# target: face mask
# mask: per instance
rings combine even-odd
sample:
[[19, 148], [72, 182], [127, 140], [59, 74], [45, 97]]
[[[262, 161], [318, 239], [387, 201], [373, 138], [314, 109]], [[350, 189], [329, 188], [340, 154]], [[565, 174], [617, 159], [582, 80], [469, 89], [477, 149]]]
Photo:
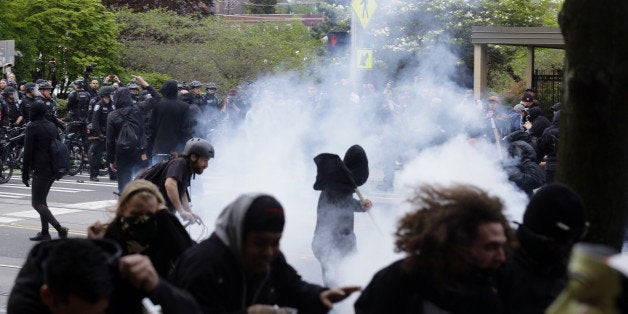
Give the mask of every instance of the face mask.
[[148, 248], [150, 244], [157, 234], [157, 223], [153, 214], [144, 214], [144, 215], [125, 217], [121, 217], [120, 220], [125, 241], [127, 245], [127, 251], [130, 253], [140, 253]]

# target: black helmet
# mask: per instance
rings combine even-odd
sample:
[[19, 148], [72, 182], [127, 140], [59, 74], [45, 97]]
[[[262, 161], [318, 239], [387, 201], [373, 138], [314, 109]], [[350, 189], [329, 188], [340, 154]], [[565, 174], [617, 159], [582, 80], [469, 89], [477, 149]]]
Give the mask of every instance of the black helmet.
[[139, 90], [139, 86], [134, 82], [129, 82], [131, 83], [127, 84], [127, 88], [130, 89], [132, 89]]
[[37, 85], [36, 84], [32, 82], [29, 82], [24, 85], [25, 91], [26, 92], [32, 92], [36, 89]]
[[198, 81], [192, 81], [189, 86], [192, 88], [201, 87], [202, 85], [202, 83]]
[[11, 87], [12, 86], [7, 86], [2, 92], [2, 94], [6, 95], [11, 94], [13, 94], [15, 92], [15, 88]]
[[190, 154], [194, 154], [200, 157], [204, 157], [213, 158], [214, 156], [214, 149], [212, 145], [206, 140], [201, 138], [193, 138], [188, 140], [185, 146], [184, 150], [182, 154], [188, 157]]
[[78, 88], [84, 89], [85, 87], [85, 83], [83, 79], [78, 79], [73, 82], [74, 85], [80, 87]]
[[112, 86], [104, 86], [100, 88], [98, 92], [98, 95], [102, 97], [105, 96], [110, 96], [115, 90], [116, 89]]
[[39, 90], [42, 90], [47, 89], [52, 90], [53, 88], [53, 87], [49, 82], [45, 81], [43, 82], [42, 82], [38, 84]]
[[217, 89], [217, 85], [213, 82], [211, 82], [207, 84], [206, 89]]

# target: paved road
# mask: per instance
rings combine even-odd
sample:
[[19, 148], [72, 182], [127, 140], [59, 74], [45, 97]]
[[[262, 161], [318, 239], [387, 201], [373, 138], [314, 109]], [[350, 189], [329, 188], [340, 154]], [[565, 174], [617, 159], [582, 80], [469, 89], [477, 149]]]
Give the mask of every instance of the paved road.
[[[19, 176], [14, 176], [10, 182], [0, 185], [0, 313], [4, 313], [6, 309], [6, 302], [14, 280], [29, 251], [35, 243], [27, 239], [41, 229], [38, 214], [32, 208], [30, 202], [30, 188], [23, 185]], [[70, 236], [85, 236], [86, 227], [97, 220], [106, 221], [113, 215], [107, 210], [116, 204], [113, 193], [117, 188], [117, 182], [105, 179], [100, 182], [90, 182], [86, 176], [79, 175], [74, 177], [67, 176], [63, 179], [54, 183], [48, 199], [48, 203], [54, 215], [65, 226], [70, 227]], [[53, 238], [57, 233], [51, 228]]]

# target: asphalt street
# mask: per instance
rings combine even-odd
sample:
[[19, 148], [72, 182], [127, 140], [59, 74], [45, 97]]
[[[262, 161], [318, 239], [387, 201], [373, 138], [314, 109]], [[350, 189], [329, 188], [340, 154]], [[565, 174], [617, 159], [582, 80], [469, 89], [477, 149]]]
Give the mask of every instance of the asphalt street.
[[[35, 243], [28, 239], [40, 230], [40, 222], [38, 213], [31, 207], [30, 188], [23, 185], [19, 174], [13, 176], [10, 182], [0, 185], [0, 313], [5, 313], [7, 299], [15, 278], [28, 253]], [[70, 229], [70, 236], [84, 237], [88, 226], [97, 220], [107, 221], [114, 215], [110, 210], [115, 204], [116, 199], [113, 191], [117, 190], [117, 183], [106, 178], [98, 182], [91, 182], [87, 175], [78, 175], [73, 177], [67, 176], [53, 184], [48, 200], [48, 204], [56, 218], [65, 226]], [[54, 239], [57, 235], [51, 226], [51, 233]]]

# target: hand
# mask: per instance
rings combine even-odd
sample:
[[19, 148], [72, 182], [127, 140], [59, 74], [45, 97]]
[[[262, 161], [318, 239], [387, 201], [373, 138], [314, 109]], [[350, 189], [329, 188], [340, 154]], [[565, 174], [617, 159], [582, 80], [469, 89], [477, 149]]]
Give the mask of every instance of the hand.
[[114, 172], [118, 171], [116, 170], [116, 166], [115, 163], [110, 163], [109, 165], [111, 170]]
[[134, 287], [147, 293], [150, 293], [154, 291], [159, 283], [159, 277], [154, 268], [149, 258], [146, 256], [138, 254], [134, 254], [132, 255], [128, 255], [121, 258], [119, 264], [119, 270], [122, 277], [127, 279]]
[[149, 84], [140, 76], [132, 75], [133, 80], [138, 84], [144, 88], [149, 86]]
[[96, 221], [95, 223], [88, 227], [87, 232], [87, 237], [90, 239], [102, 239], [104, 236], [107, 230], [108, 224], [103, 224], [99, 221]]
[[180, 210], [179, 213], [182, 219], [190, 223], [194, 223], [196, 219], [195, 215], [192, 213], [184, 210]]
[[367, 210], [371, 208], [372, 207], [372, 203], [371, 200], [367, 199], [365, 199], [361, 204], [363, 208], [367, 209]]
[[23, 172], [22, 175], [22, 181], [26, 187], [30, 187], [29, 180], [30, 180], [28, 172]]
[[326, 290], [320, 293], [319, 297], [322, 303], [329, 309], [333, 308], [333, 303], [339, 302], [345, 299], [350, 296], [353, 292], [360, 291], [362, 287], [356, 286], [346, 286], [338, 288]]
[[526, 121], [523, 126], [524, 126], [525, 129], [528, 130], [532, 127], [532, 123], [530, 121]]

